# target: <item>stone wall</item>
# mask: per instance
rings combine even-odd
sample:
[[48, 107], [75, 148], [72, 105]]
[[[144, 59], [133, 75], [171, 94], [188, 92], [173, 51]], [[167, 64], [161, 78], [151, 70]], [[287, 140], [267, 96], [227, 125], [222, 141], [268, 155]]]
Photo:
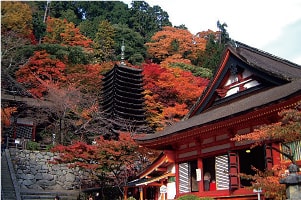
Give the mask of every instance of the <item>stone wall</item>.
[[49, 152], [32, 151], [26, 150], [10, 149], [11, 156], [14, 167], [17, 180], [21, 190], [27, 189], [48, 190], [77, 190], [84, 176], [86, 178], [90, 176], [86, 173], [81, 172], [77, 169], [68, 168], [68, 166], [64, 164], [51, 164], [50, 161], [53, 161], [55, 155], [53, 153]]

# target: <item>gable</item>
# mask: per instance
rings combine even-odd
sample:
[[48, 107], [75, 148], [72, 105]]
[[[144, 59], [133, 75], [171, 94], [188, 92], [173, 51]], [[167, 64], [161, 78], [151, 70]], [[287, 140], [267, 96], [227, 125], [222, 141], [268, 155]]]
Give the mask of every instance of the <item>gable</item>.
[[223, 57], [221, 64], [217, 70], [208, 87], [204, 92], [197, 102], [186, 117], [187, 118], [194, 116], [213, 108], [213, 107], [220, 106], [231, 103], [239, 99], [246, 98], [253, 94], [262, 92], [270, 88], [276, 87], [285, 84], [290, 80], [283, 78], [281, 74], [277, 74], [277, 70], [274, 69], [270, 66], [261, 66], [255, 65], [258, 63], [251, 63], [244, 57], [243, 57], [234, 50], [229, 47]]

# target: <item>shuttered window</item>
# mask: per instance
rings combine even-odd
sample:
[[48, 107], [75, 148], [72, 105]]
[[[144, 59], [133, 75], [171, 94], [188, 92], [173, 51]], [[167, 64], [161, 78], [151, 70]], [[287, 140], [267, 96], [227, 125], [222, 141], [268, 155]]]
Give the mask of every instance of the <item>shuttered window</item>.
[[193, 192], [197, 192], [198, 190], [198, 180], [197, 182], [196, 177], [197, 161], [195, 160], [193, 161], [181, 163], [179, 165], [179, 192], [182, 193]]
[[229, 184], [228, 161], [228, 155], [223, 155], [221, 156], [217, 156], [215, 159], [216, 178], [216, 189], [219, 190], [229, 189]]
[[188, 162], [184, 162], [186, 163], [180, 163], [179, 166], [179, 192], [181, 193], [185, 193], [190, 192], [190, 181], [189, 174], [190, 174], [189, 170], [189, 166]]

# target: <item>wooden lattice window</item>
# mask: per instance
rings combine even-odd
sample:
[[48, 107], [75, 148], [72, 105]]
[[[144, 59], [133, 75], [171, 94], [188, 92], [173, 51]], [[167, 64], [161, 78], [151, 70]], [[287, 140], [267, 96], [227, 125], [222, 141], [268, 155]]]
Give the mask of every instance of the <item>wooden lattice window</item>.
[[[295, 142], [291, 142], [281, 146], [281, 150], [285, 152], [293, 155], [293, 157], [296, 161], [300, 161], [301, 159], [301, 141], [293, 141]], [[285, 160], [289, 160], [286, 156], [282, 155], [282, 160], [287, 161]]]

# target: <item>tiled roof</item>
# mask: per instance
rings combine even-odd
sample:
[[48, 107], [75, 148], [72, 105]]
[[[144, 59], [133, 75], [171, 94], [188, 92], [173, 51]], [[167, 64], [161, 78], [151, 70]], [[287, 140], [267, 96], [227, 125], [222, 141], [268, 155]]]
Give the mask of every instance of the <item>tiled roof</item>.
[[301, 78], [301, 66], [284, 59], [274, 56], [273, 55], [255, 48], [251, 47], [239, 42], [236, 42], [236, 48], [234, 47], [229, 47], [233, 53], [237, 55], [240, 58], [253, 67], [269, 73], [273, 76], [276, 76], [285, 80], [291, 81], [292, 80]]

